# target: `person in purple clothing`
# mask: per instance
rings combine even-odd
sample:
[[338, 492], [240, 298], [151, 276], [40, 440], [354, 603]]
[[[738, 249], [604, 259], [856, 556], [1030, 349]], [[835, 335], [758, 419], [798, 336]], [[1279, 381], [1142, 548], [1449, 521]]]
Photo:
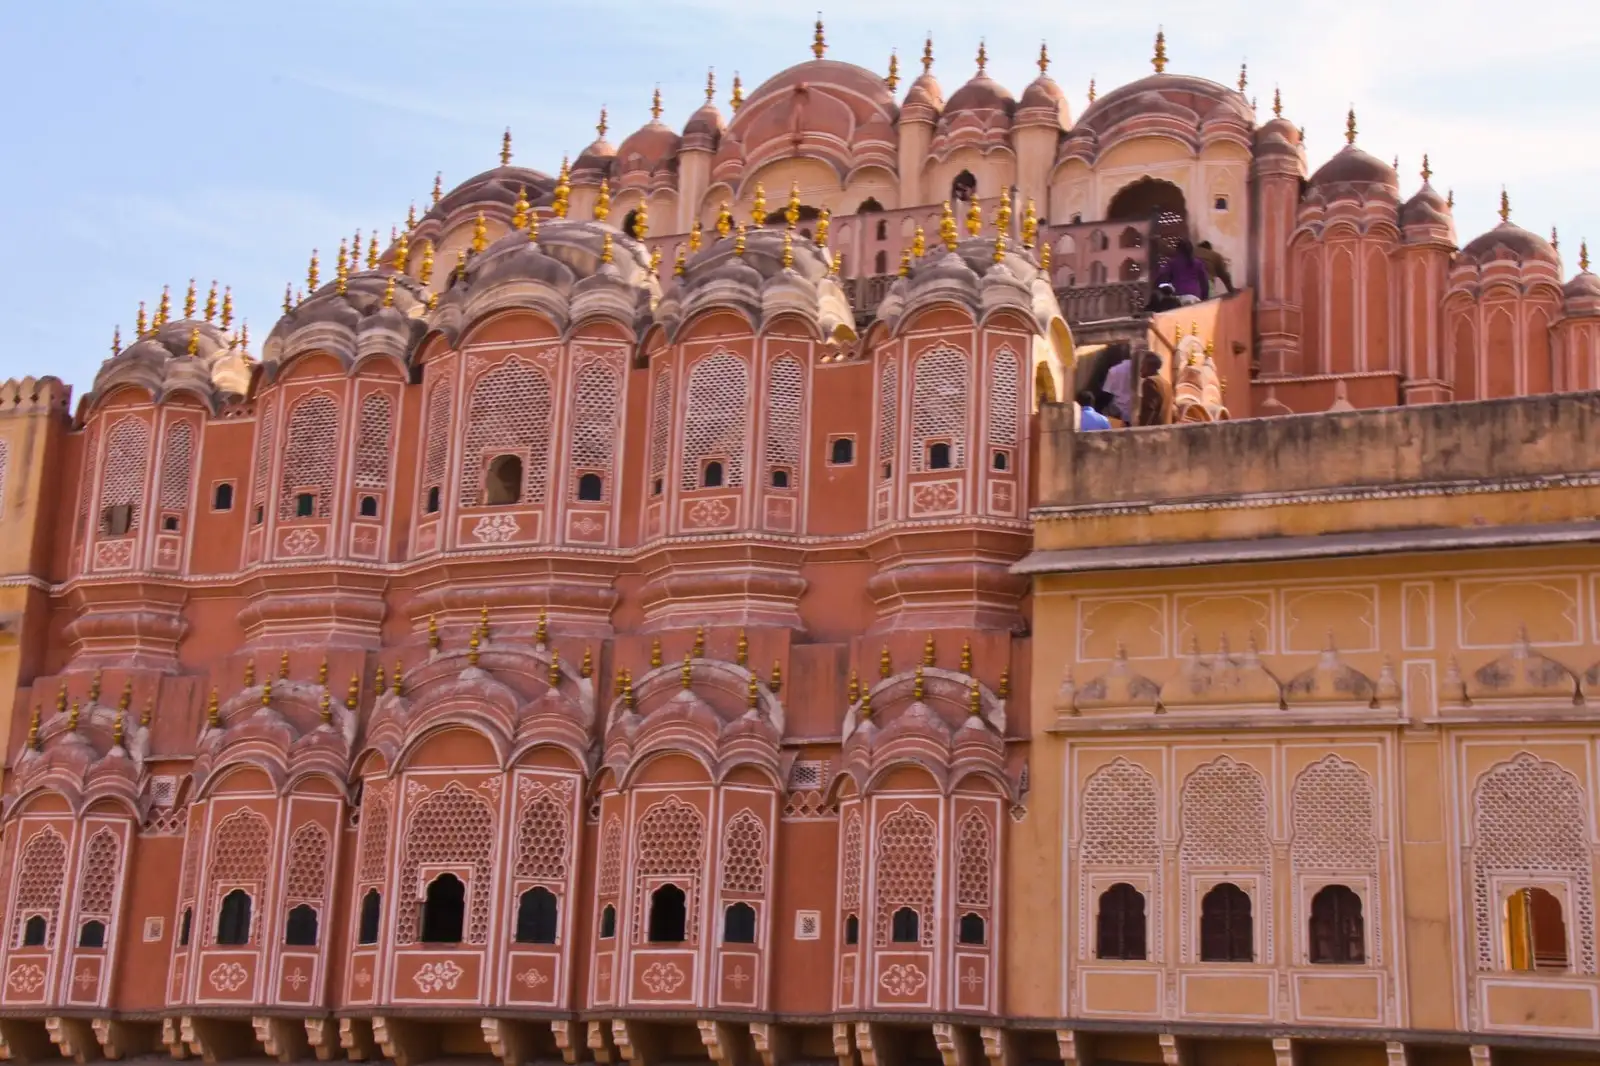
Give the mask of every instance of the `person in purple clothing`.
[[1192, 304], [1208, 299], [1210, 286], [1209, 276], [1204, 262], [1196, 256], [1193, 244], [1186, 238], [1179, 238], [1173, 255], [1158, 272], [1154, 280], [1155, 285], [1170, 284], [1181, 304]]

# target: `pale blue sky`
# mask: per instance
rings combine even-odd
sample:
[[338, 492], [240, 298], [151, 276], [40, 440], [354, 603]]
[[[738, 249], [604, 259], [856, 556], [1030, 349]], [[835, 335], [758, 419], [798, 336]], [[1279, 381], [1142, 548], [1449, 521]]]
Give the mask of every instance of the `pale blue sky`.
[[[807, 59], [815, 8], [747, 0], [586, 0], [577, 4], [536, 0], [122, 0], [55, 0], [7, 6], [0, 73], [8, 108], [0, 197], [14, 246], [0, 270], [12, 320], [0, 347], [0, 377], [57, 373], [83, 393], [107, 353], [114, 324], [130, 335], [138, 300], [154, 303], [166, 282], [179, 306], [189, 277], [231, 284], [257, 352], [277, 313], [286, 281], [302, 284], [310, 248], [319, 247], [328, 277], [340, 237], [402, 222], [409, 202], [425, 202], [436, 169], [448, 186], [495, 164], [501, 130], [513, 128], [517, 162], [551, 171], [590, 140], [600, 104], [609, 104], [614, 143], [646, 120], [652, 87], [661, 84], [666, 121], [679, 128], [702, 99], [706, 67], [716, 67], [722, 108], [735, 69], [748, 90], [783, 67]], [[1281, 85], [1288, 118], [1307, 127], [1313, 167], [1340, 147], [1346, 106], [1356, 104], [1363, 147], [1386, 160], [1399, 154], [1409, 196], [1423, 150], [1431, 153], [1438, 188], [1454, 187], [1461, 241], [1493, 226], [1501, 182], [1509, 186], [1516, 221], [1545, 235], [1557, 224], [1569, 276], [1584, 234], [1600, 246], [1600, 115], [1592, 89], [1600, 32], [1592, 0], [1543, 0], [1510, 8], [1483, 0], [1216, 0], [1203, 4], [858, 0], [823, 8], [830, 57], [882, 70], [898, 48], [902, 74], [914, 73], [925, 31], [933, 30], [938, 75], [947, 95], [972, 74], [978, 40], [986, 37], [990, 72], [1018, 93], [1032, 77], [1040, 39], [1049, 41], [1055, 76], [1080, 114], [1091, 74], [1102, 91], [1147, 73], [1154, 29], [1165, 24], [1172, 70], [1232, 83], [1244, 58], [1265, 116], [1274, 84]]]

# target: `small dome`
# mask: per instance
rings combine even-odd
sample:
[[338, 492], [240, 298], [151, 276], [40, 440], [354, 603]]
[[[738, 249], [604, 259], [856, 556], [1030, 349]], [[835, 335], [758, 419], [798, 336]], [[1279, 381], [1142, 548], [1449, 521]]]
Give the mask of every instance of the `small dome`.
[[1301, 145], [1300, 132], [1294, 124], [1281, 117], [1274, 117], [1257, 130], [1255, 136], [1256, 151], [1258, 155], [1266, 155], [1297, 154]]
[[691, 143], [698, 141], [708, 142], [706, 146], [713, 146], [724, 129], [723, 117], [713, 101], [708, 100], [692, 114], [683, 131], [683, 141]]
[[491, 203], [512, 207], [520, 196], [525, 195], [530, 202], [537, 203], [553, 193], [555, 180], [541, 171], [524, 167], [505, 165], [480, 173], [459, 184], [429, 209], [424, 218], [445, 219], [459, 210]]
[[663, 124], [657, 117], [626, 138], [616, 149], [616, 160], [618, 173], [641, 169], [652, 172], [675, 157], [681, 142], [679, 135]]
[[574, 176], [581, 175], [596, 182], [610, 174], [613, 163], [617, 155], [617, 149], [607, 141], [602, 133], [599, 137], [582, 151], [572, 165], [571, 172]]
[[1538, 261], [1559, 267], [1559, 255], [1545, 238], [1505, 220], [1491, 230], [1470, 241], [1459, 253], [1460, 257], [1483, 264], [1497, 259], [1513, 258], [1519, 261]]
[[1425, 182], [1418, 192], [1402, 206], [1399, 219], [1402, 226], [1423, 225], [1452, 225], [1451, 211], [1445, 198], [1439, 195], [1430, 184]]
[[1015, 111], [1016, 103], [1010, 91], [984, 73], [980, 72], [954, 93], [944, 108], [944, 117], [948, 119], [962, 113], [981, 111], [1003, 111], [1008, 117]]
[[909, 89], [903, 105], [903, 109], [922, 107], [930, 109], [935, 116], [945, 108], [941, 87], [931, 73], [924, 73], [915, 79]]
[[1600, 277], [1585, 269], [1572, 278], [1564, 287], [1563, 291], [1566, 301], [1591, 300], [1600, 300]]
[[1020, 108], [1043, 107], [1063, 104], [1066, 98], [1063, 90], [1051, 79], [1046, 75], [1042, 75], [1026, 87], [1019, 102]]
[[1349, 144], [1313, 174], [1309, 181], [1312, 188], [1343, 184], [1361, 184], [1378, 185], [1397, 191], [1399, 186], [1398, 175], [1392, 166], [1358, 148], [1353, 144]]

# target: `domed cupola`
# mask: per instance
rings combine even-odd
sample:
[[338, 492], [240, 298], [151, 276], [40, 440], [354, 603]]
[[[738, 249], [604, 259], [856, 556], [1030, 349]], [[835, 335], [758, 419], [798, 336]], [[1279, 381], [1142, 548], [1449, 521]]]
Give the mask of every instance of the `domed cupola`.
[[1025, 88], [1015, 112], [1015, 125], [1019, 127], [1041, 125], [1051, 126], [1059, 130], [1065, 130], [1071, 127], [1070, 108], [1064, 93], [1056, 82], [1048, 76], [1049, 59], [1046, 45], [1042, 43], [1037, 63], [1041, 75]]
[[680, 142], [683, 149], [716, 152], [724, 127], [723, 117], [714, 102], [715, 84], [713, 72], [707, 72], [706, 99], [703, 105], [692, 114], [686, 125]]
[[946, 151], [960, 143], [995, 144], [1004, 142], [1012, 126], [1012, 119], [1017, 107], [1015, 99], [1007, 88], [986, 74], [987, 49], [981, 42], [977, 54], [977, 73], [950, 97], [938, 122], [938, 128], [932, 147], [935, 152]]
[[554, 193], [555, 179], [540, 170], [512, 165], [512, 140], [509, 128], [503, 135], [498, 166], [473, 176], [446, 193], [442, 191], [440, 181], [436, 177], [433, 204], [420, 221], [407, 229], [421, 231], [412, 233], [414, 240], [434, 237], [437, 231], [429, 224], [434, 221], [447, 224], [448, 220], [488, 210], [493, 214], [509, 214], [519, 200], [535, 204], [547, 203]]
[[626, 138], [617, 148], [614, 170], [620, 185], [649, 185], [659, 176], [671, 180], [670, 176], [676, 169], [676, 158], [681, 142], [680, 136], [660, 121], [662, 110], [660, 91], [657, 87], [652, 98], [651, 120]]
[[617, 156], [617, 149], [606, 140], [608, 128], [607, 111], [603, 106], [596, 126], [597, 138], [580, 153], [570, 168], [571, 180], [580, 184], [598, 184], [601, 180], [610, 176]]
[[1590, 271], [1590, 263], [1586, 240], [1580, 244], [1579, 271], [1563, 288], [1565, 312], [1570, 316], [1600, 317], [1600, 277]]
[[269, 334], [263, 350], [263, 370], [267, 382], [275, 379], [282, 364], [292, 356], [315, 349], [336, 357], [347, 370], [361, 356], [380, 353], [405, 361], [426, 329], [424, 319], [428, 297], [424, 284], [404, 274], [409, 255], [409, 238], [402, 238], [394, 253], [380, 267], [353, 274], [342, 243], [334, 280], [323, 285], [318, 277], [315, 254], [307, 276], [309, 294], [296, 305], [285, 299], [285, 312]]
[[1425, 154], [1422, 166], [1423, 185], [1400, 209], [1399, 221], [1409, 244], [1432, 240], [1442, 241], [1454, 245], [1453, 215], [1449, 202], [1431, 186], [1431, 167]]
[[1325, 202], [1343, 199], [1385, 198], [1398, 203], [1399, 180], [1395, 168], [1355, 146], [1357, 132], [1355, 115], [1352, 108], [1347, 115], [1345, 148], [1320, 167], [1310, 178], [1309, 186]]
[[1256, 132], [1254, 138], [1255, 154], [1258, 158], [1266, 156], [1302, 157], [1304, 150], [1300, 131], [1295, 125], [1284, 117], [1281, 92], [1275, 88], [1273, 100], [1273, 118], [1264, 123]]
[[1513, 261], [1521, 264], [1542, 263], [1559, 269], [1560, 260], [1556, 249], [1544, 238], [1511, 222], [1509, 196], [1503, 188], [1501, 195], [1500, 224], [1469, 242], [1460, 251], [1457, 261], [1472, 262], [1482, 266], [1498, 261]]
[[100, 366], [88, 402], [125, 383], [146, 389], [157, 403], [176, 390], [190, 392], [214, 411], [227, 402], [247, 394], [252, 364], [245, 350], [246, 336], [232, 332], [232, 294], [224, 298], [220, 327], [212, 322], [216, 315], [216, 291], [213, 285], [202, 317], [197, 317], [195, 287], [191, 281], [181, 319], [169, 320], [169, 297], [165, 291], [153, 320], [147, 329], [142, 303], [133, 343], [122, 348], [119, 337], [114, 341], [112, 356]]
[[935, 123], [945, 106], [941, 88], [931, 72], [933, 61], [932, 42], [930, 37], [925, 40], [921, 63], [924, 71], [913, 82], [901, 107], [901, 121]]

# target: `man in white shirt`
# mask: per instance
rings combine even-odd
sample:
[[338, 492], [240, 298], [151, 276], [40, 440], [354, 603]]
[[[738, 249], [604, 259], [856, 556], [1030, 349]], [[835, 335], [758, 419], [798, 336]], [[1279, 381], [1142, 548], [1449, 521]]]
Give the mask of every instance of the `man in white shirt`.
[[1104, 380], [1103, 391], [1111, 396], [1112, 413], [1126, 424], [1131, 424], [1132, 401], [1133, 395], [1132, 362], [1131, 357], [1125, 356], [1109, 369]]

